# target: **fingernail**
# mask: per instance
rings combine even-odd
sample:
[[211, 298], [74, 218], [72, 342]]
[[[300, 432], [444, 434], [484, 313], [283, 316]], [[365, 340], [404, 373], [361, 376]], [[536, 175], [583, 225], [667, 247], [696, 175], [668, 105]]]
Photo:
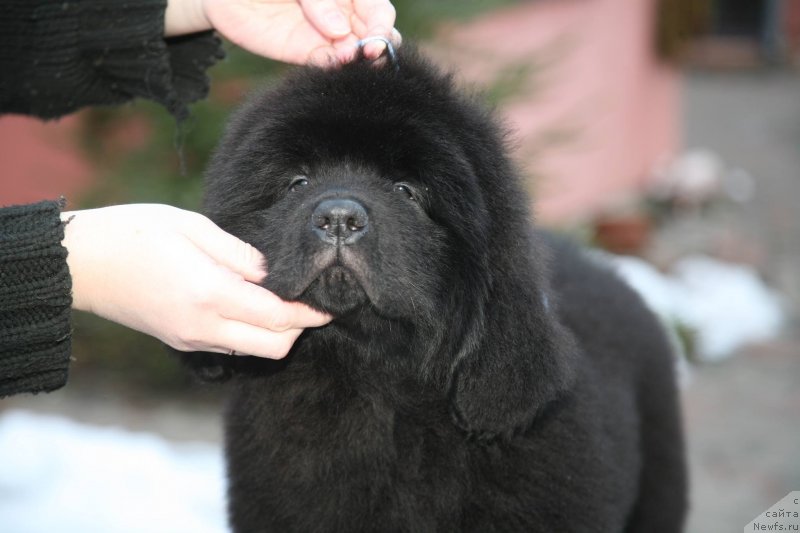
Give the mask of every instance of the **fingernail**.
[[328, 25], [329, 30], [333, 33], [340, 35], [346, 34], [350, 32], [350, 25], [342, 13], [338, 11], [331, 11], [326, 15], [325, 20]]

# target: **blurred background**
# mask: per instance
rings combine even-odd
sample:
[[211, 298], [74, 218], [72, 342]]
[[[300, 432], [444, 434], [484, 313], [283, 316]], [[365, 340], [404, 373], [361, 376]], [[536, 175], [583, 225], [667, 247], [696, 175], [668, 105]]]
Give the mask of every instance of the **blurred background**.
[[[698, 533], [738, 531], [800, 484], [800, 42], [800, 0], [396, 0], [398, 28], [407, 40], [416, 40], [463, 84], [477, 89], [508, 125], [513, 153], [530, 189], [538, 222], [592, 246], [638, 289], [671, 331], [679, 356], [692, 482], [692, 510], [687, 530]], [[224, 484], [220, 454], [222, 389], [191, 384], [156, 340], [93, 317], [76, 313], [70, 384], [56, 393], [0, 399], [0, 525], [1, 531], [224, 531]], [[134, 202], [159, 202], [198, 210], [204, 166], [229, 114], [253, 87], [276, 82], [287, 67], [228, 47], [228, 58], [211, 69], [211, 97], [193, 106], [191, 119], [180, 125], [160, 106], [142, 101], [118, 108], [90, 109], [48, 124], [17, 116], [0, 116], [0, 204], [9, 205], [65, 196], [73, 209]]]

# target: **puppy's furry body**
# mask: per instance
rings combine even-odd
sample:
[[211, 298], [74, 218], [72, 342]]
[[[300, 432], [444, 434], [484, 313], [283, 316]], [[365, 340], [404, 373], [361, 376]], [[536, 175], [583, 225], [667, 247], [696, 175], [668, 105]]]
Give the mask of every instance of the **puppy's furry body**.
[[404, 531], [679, 532], [684, 517], [686, 485], [680, 422], [670, 352], [659, 325], [632, 290], [569, 246], [531, 230], [525, 196], [490, 116], [408, 47], [399, 55], [399, 69], [356, 62], [333, 70], [301, 69], [278, 87], [251, 100], [233, 121], [208, 171], [206, 211], [221, 227], [262, 249], [270, 262], [265, 286], [285, 299], [300, 300], [336, 316], [329, 326], [304, 332], [287, 358], [281, 361], [194, 354], [186, 360], [208, 378], [235, 381], [226, 423], [230, 520], [237, 531]]

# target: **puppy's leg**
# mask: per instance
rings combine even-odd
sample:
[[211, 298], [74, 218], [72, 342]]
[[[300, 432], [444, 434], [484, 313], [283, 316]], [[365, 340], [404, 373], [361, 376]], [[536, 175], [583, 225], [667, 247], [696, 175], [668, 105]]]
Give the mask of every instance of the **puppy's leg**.
[[[648, 375], [640, 389], [640, 398], [642, 470], [640, 477], [640, 487], [637, 503], [628, 521], [625, 533], [677, 533], [683, 530], [687, 506], [687, 477], [681, 417], [676, 387], [673, 379], [668, 379], [672, 370], [668, 364], [648, 366]], [[671, 355], [665, 354], [659, 361], [671, 362]]]

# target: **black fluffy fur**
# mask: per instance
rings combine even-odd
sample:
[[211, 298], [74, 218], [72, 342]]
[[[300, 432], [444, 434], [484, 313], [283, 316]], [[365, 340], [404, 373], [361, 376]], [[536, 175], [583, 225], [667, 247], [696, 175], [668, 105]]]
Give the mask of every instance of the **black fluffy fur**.
[[[329, 326], [305, 331], [284, 361], [194, 353], [184, 359], [206, 379], [234, 381], [226, 422], [230, 522], [239, 532], [283, 531], [680, 532], [686, 508], [686, 480], [680, 418], [671, 354], [660, 325], [630, 288], [570, 246], [531, 229], [527, 197], [506, 155], [502, 133], [485, 109], [455, 89], [451, 81], [406, 45], [398, 55], [399, 70], [361, 60], [334, 69], [298, 68], [280, 85], [255, 96], [235, 115], [207, 173], [206, 213], [224, 229], [253, 244], [269, 258], [265, 286], [283, 298], [302, 301], [336, 316]], [[335, 234], [329, 243], [319, 237], [312, 214], [323, 200], [343, 198], [360, 203], [369, 217], [360, 239], [347, 245]]]

